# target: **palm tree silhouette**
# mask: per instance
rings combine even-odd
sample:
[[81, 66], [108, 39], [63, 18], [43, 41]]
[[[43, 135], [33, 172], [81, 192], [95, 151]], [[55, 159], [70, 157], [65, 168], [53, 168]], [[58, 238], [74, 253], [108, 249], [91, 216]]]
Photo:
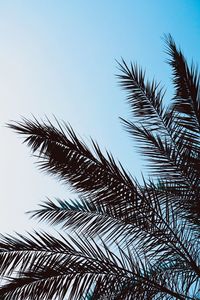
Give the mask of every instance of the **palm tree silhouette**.
[[1, 299], [110, 299], [121, 300], [136, 299], [199, 299], [200, 270], [199, 261], [200, 193], [199, 175], [200, 171], [200, 107], [199, 78], [197, 67], [193, 64], [189, 67], [181, 51], [176, 46], [170, 35], [165, 37], [169, 58], [168, 62], [172, 69], [175, 92], [169, 106], [165, 107], [163, 103], [164, 93], [157, 83], [146, 81], [144, 72], [136, 65], [127, 65], [124, 60], [119, 64], [120, 74], [118, 78], [121, 85], [128, 93], [127, 99], [134, 117], [133, 121], [121, 119], [130, 136], [136, 139], [142, 153], [147, 159], [151, 174], [151, 179], [145, 180], [140, 184], [108, 153], [104, 155], [97, 144], [92, 140], [93, 150], [89, 149], [77, 136], [71, 127], [58, 121], [56, 126], [49, 121], [28, 120], [24, 119], [20, 122], [12, 122], [8, 126], [25, 137], [25, 141], [37, 157], [40, 169], [57, 176], [57, 178], [71, 185], [78, 195], [77, 201], [53, 201], [49, 199], [41, 205], [39, 209], [32, 212], [32, 217], [48, 222], [52, 225], [60, 225], [64, 232], [54, 236], [48, 233], [37, 231], [26, 236], [2, 236], [0, 240], [0, 274], [5, 280], [0, 289]]

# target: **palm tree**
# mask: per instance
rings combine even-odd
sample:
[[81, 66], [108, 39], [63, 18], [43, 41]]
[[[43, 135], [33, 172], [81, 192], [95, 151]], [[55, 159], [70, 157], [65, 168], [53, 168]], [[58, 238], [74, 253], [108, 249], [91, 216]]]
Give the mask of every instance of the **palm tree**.
[[118, 78], [121, 85], [128, 93], [127, 99], [134, 117], [133, 121], [121, 119], [130, 136], [134, 138], [147, 160], [151, 173], [151, 179], [145, 180], [140, 184], [116, 161], [110, 153], [103, 154], [98, 145], [92, 140], [93, 150], [89, 149], [77, 136], [71, 127], [57, 121], [56, 127], [49, 121], [28, 120], [24, 119], [20, 122], [9, 123], [9, 127], [25, 137], [25, 141], [37, 157], [40, 169], [57, 176], [60, 180], [69, 184], [78, 194], [77, 200], [55, 201], [48, 200], [32, 213], [32, 217], [60, 227], [64, 232], [55, 235], [37, 231], [25, 236], [2, 236], [0, 242], [0, 273], [4, 279], [0, 292], [1, 299], [95, 299], [113, 299], [118, 300], [139, 299], [200, 299], [199, 231], [200, 227], [200, 148], [199, 144], [200, 130], [200, 108], [199, 77], [197, 69], [193, 64], [189, 67], [182, 53], [176, 46], [171, 36], [166, 36], [166, 47], [173, 76], [174, 96], [169, 106], [165, 107], [163, 103], [164, 93], [157, 83], [146, 81], [144, 72], [134, 64], [128, 66], [123, 59], [119, 64], [120, 74]]

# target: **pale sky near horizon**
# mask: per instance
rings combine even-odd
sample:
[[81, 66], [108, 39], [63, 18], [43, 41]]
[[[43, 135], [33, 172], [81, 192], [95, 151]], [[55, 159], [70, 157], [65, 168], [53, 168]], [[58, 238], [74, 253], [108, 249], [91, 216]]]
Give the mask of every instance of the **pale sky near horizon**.
[[0, 204], [0, 233], [11, 233], [15, 231], [21, 232], [42, 227], [34, 221], [30, 221], [25, 211], [33, 209], [47, 197], [52, 199], [56, 197], [68, 198], [70, 194], [66, 188], [53, 178], [41, 173], [36, 167], [27, 147], [21, 143], [22, 139], [4, 125], [11, 120], [20, 120], [20, 116], [31, 118], [32, 114], [41, 119], [46, 115], [51, 118], [53, 114], [60, 120], [64, 120], [70, 123], [77, 133], [88, 143], [90, 136], [98, 142], [102, 149], [109, 149], [124, 165], [136, 177], [140, 176], [142, 165], [135, 153], [134, 144], [122, 127], [118, 117], [130, 117], [129, 108], [125, 100], [125, 94], [118, 85], [115, 75], [118, 71], [116, 61], [122, 57], [127, 61], [137, 62], [145, 69], [149, 79], [154, 77], [167, 88], [166, 101], [172, 94], [169, 66], [165, 63], [166, 57], [164, 51], [163, 34], [171, 33], [178, 45], [180, 45], [189, 61], [199, 62], [200, 44], [200, 2], [193, 0], [147, 1], [143, 0], [111, 1], [70, 1], [36, 0], [22, 1], [0, 0], [0, 97], [1, 104], [0, 117], [0, 134], [1, 138], [0, 157], [0, 189], [1, 193]]

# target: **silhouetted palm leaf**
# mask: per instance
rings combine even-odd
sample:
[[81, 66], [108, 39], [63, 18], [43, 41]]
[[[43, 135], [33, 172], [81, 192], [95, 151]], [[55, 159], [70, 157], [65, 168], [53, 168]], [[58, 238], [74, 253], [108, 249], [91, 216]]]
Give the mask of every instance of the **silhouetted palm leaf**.
[[[125, 127], [134, 139], [138, 141], [144, 155], [146, 156], [151, 168], [151, 173], [162, 178], [166, 182], [165, 186], [172, 186], [172, 182], [175, 184], [171, 190], [178, 191], [182, 194], [182, 203], [183, 209], [187, 210], [187, 214], [192, 213], [191, 217], [197, 222], [200, 217], [200, 206], [198, 201], [200, 193], [200, 162], [199, 139], [198, 120], [200, 114], [199, 109], [199, 82], [197, 70], [190, 70], [181, 52], [177, 50], [173, 40], [170, 35], [167, 39], [168, 51], [171, 57], [170, 63], [174, 71], [174, 81], [177, 91], [170, 108], [165, 109], [162, 104], [163, 100], [163, 96], [155, 82], [151, 84], [145, 81], [144, 73], [135, 65], [128, 66], [123, 60], [119, 65], [123, 75], [118, 75], [120, 83], [128, 92], [128, 101], [132, 109], [133, 115], [138, 124], [134, 122], [122, 119]], [[184, 106], [190, 106], [190, 110], [187, 112], [181, 109], [177, 103]], [[185, 190], [190, 191], [190, 194], [185, 197]], [[190, 197], [189, 206], [187, 203]], [[187, 96], [185, 91], [188, 90]], [[188, 126], [192, 123], [191, 127]]]
[[197, 138], [197, 145], [199, 149], [198, 141], [200, 130], [200, 111], [199, 76], [198, 70], [193, 63], [190, 69], [188, 65], [185, 58], [180, 50], [178, 50], [172, 37], [170, 35], [166, 37], [167, 47], [167, 52], [170, 56], [169, 63], [171, 65], [173, 72], [173, 81], [175, 89], [173, 108], [179, 113], [177, 116], [179, 121], [187, 130], [191, 131], [190, 133]]
[[149, 163], [151, 173], [157, 180], [145, 180], [140, 185], [108, 152], [104, 155], [97, 144], [92, 140], [92, 150], [81, 141], [71, 127], [56, 120], [57, 127], [48, 120], [44, 121], [22, 119], [22, 122], [13, 122], [8, 126], [25, 137], [24, 141], [30, 147], [37, 158], [39, 167], [66, 183], [78, 194], [77, 200], [46, 200], [38, 209], [31, 212], [31, 216], [41, 221], [49, 222], [52, 226], [60, 226], [64, 233], [56, 236], [43, 232], [37, 232], [24, 236], [2, 236], [0, 240], [0, 273], [4, 279], [4, 283], [0, 289], [0, 299], [42, 299], [119, 300], [198, 299], [200, 283], [199, 231], [200, 225], [200, 158], [199, 135], [200, 131], [199, 76], [196, 67], [189, 68], [183, 55], [177, 48], [172, 38], [169, 35], [166, 39], [175, 88], [175, 95], [170, 106], [166, 109], [163, 104], [164, 94], [155, 81], [151, 83], [145, 80], [145, 73], [133, 63], [128, 67], [124, 60], [119, 65], [121, 73], [118, 77], [121, 85], [128, 93], [128, 102], [131, 107], [133, 120], [122, 120], [131, 137], [136, 138], [139, 147]]

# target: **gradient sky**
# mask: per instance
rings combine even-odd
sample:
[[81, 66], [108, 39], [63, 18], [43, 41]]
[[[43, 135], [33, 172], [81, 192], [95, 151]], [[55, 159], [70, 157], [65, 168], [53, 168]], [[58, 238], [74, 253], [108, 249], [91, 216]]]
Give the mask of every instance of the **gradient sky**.
[[38, 226], [35, 221], [29, 221], [25, 211], [37, 208], [38, 204], [47, 196], [51, 198], [57, 197], [67, 198], [69, 193], [66, 187], [51, 177], [46, 176], [38, 171], [27, 147], [21, 144], [22, 139], [5, 127], [5, 123], [11, 120], [20, 120], [20, 116], [31, 117], [31, 113], [39, 118], [55, 114], [58, 119], [70, 122], [72, 126], [84, 139], [88, 144], [90, 135], [97, 140], [102, 148], [110, 150], [116, 158], [120, 160], [133, 175], [140, 176], [142, 165], [135, 153], [134, 144], [123, 130], [118, 117], [130, 117], [129, 109], [125, 101], [125, 93], [119, 88], [115, 75], [117, 71], [115, 59], [120, 60], [121, 56], [127, 61], [137, 62], [145, 69], [149, 79], [154, 77], [168, 88], [165, 101], [172, 95], [169, 66], [165, 63], [164, 44], [162, 38], [164, 33], [171, 33], [178, 45], [180, 45], [189, 61], [199, 61], [200, 45], [200, 0], [153, 0], [95, 1], [39, 0], [19, 1], [0, 0], [0, 6], [0, 130], [1, 139], [0, 156], [0, 232], [25, 231]]

